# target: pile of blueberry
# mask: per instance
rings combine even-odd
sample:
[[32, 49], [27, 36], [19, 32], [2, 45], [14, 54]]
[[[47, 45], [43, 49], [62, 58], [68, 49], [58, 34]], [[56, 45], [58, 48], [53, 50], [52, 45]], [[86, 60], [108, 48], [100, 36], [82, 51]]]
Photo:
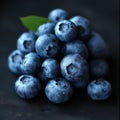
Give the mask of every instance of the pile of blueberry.
[[[18, 38], [17, 43], [17, 50], [15, 50], [9, 55], [8, 60], [8, 66], [11, 71], [16, 74], [20, 75], [15, 84], [15, 90], [18, 95], [22, 98], [26, 99], [30, 99], [34, 97], [40, 93], [40, 92], [44, 92], [46, 96], [51, 102], [56, 103], [60, 103], [68, 101], [76, 90], [80, 90], [86, 87], [87, 92], [91, 99], [96, 100], [105, 100], [110, 96], [112, 89], [111, 85], [106, 79], [108, 75], [109, 71], [109, 66], [106, 60], [108, 56], [108, 47], [106, 43], [102, 37], [98, 33], [91, 29], [90, 23], [88, 19], [82, 16], [76, 16], [69, 18], [68, 14], [65, 10], [61, 9], [54, 9], [49, 13], [48, 18], [51, 22], [46, 23], [39, 26], [36, 32], [29, 31], [24, 33]], [[41, 91], [41, 87], [43, 90], [45, 91]]]

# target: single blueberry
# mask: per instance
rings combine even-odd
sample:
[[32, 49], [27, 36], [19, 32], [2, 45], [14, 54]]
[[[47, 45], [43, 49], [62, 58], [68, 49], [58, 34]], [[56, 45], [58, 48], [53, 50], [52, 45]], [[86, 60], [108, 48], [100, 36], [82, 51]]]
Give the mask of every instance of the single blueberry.
[[55, 35], [51, 34], [46, 34], [39, 36], [36, 42], [35, 47], [37, 54], [44, 58], [54, 57], [58, 54], [60, 47], [60, 43], [58, 39], [57, 39]]
[[58, 77], [59, 72], [60, 70], [59, 71], [59, 66], [58, 62], [54, 59], [53, 58], [49, 58], [45, 60], [44, 60], [41, 66], [41, 70], [38, 75], [40, 76], [38, 77], [42, 80], [44, 81], [42, 82], [46, 82], [50, 79], [53, 79], [57, 77]]
[[68, 14], [65, 10], [58, 8], [53, 10], [49, 13], [48, 18], [49, 20], [56, 23], [57, 22], [61, 20], [68, 19]]
[[12, 72], [16, 74], [21, 74], [20, 65], [22, 63], [24, 56], [19, 50], [15, 50], [11, 53], [10, 54], [8, 57], [8, 67], [10, 70]]
[[83, 42], [79, 40], [74, 40], [76, 41], [69, 42], [64, 45], [62, 49], [62, 53], [65, 55], [70, 54], [75, 54], [75, 53], [79, 54], [86, 59], [88, 56], [88, 51], [86, 46]]
[[96, 32], [92, 32], [92, 35], [90, 39], [88, 40], [87, 45], [90, 57], [95, 58], [104, 58], [108, 57], [108, 45], [107, 44], [101, 36]]
[[71, 18], [70, 21], [71, 21], [76, 25], [78, 30], [78, 34], [79, 38], [83, 38], [83, 39], [88, 37], [90, 35], [91, 31], [90, 23], [88, 19], [82, 16], [75, 16]]
[[82, 77], [77, 81], [73, 82], [75, 81], [71, 82], [71, 83], [75, 89], [80, 90], [86, 87], [89, 81], [89, 74], [86, 74], [86, 75]]
[[78, 54], [70, 54], [66, 56], [62, 59], [62, 60], [60, 64], [61, 72], [64, 78], [65, 77], [67, 80], [75, 82], [77, 81], [81, 81], [81, 78], [82, 80], [85, 76], [88, 80], [88, 64], [86, 60]]
[[110, 97], [112, 89], [111, 84], [107, 81], [103, 79], [97, 79], [99, 80], [94, 80], [89, 83], [87, 89], [88, 95], [89, 95], [91, 99], [96, 100], [104, 100], [108, 98], [109, 97]]
[[91, 60], [90, 63], [90, 68], [89, 66], [91, 75], [93, 78], [97, 78], [106, 77], [108, 75], [109, 71], [109, 66], [107, 62], [103, 59], [93, 59], [95, 60]]
[[77, 35], [77, 28], [73, 22], [67, 20], [63, 20], [59, 22], [58, 22], [55, 27], [55, 33], [56, 35], [59, 39], [60, 40], [64, 42], [69, 42], [75, 39]]
[[48, 22], [50, 23], [46, 23], [39, 26], [37, 31], [36, 34], [38, 36], [49, 33], [54, 34], [54, 29], [55, 25], [56, 24], [52, 23]]
[[67, 101], [70, 100], [71, 96], [72, 98], [73, 90], [70, 84], [70, 83], [63, 78], [55, 78], [57, 79], [50, 80], [47, 84], [45, 88], [45, 93], [47, 97], [51, 102], [55, 103], [59, 104], [57, 103], [62, 103]]
[[15, 90], [16, 92], [21, 98], [26, 99], [30, 99], [34, 97], [39, 94], [41, 87], [41, 85], [38, 79], [30, 75], [21, 75], [17, 80], [15, 83]]
[[26, 54], [30, 52], [33, 52], [35, 49], [35, 44], [36, 36], [33, 32], [29, 31], [30, 32], [26, 32], [22, 34], [21, 35], [18, 39], [17, 42], [17, 49], [21, 51], [22, 53]]
[[26, 54], [21, 65], [21, 70], [23, 74], [32, 74], [36, 73], [40, 70], [41, 64], [41, 59], [36, 53], [32, 52], [27, 54]]

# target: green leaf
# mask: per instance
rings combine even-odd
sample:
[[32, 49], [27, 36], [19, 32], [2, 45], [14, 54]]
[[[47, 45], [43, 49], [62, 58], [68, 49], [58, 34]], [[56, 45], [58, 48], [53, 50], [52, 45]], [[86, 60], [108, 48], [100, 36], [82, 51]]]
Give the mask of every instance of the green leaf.
[[20, 19], [24, 26], [30, 30], [31, 30], [35, 32], [36, 32], [37, 29], [39, 25], [49, 22], [51, 22], [46, 18], [38, 16], [27, 16], [25, 17], [20, 17]]

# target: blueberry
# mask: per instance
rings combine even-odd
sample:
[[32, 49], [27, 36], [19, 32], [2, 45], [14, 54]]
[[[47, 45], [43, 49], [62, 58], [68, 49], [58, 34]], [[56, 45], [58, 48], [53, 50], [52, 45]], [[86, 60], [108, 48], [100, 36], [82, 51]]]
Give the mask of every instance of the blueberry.
[[51, 21], [56, 23], [57, 22], [61, 20], [67, 19], [68, 18], [68, 14], [65, 10], [58, 8], [59, 9], [55, 9], [50, 12], [48, 16], [48, 19]]
[[95, 58], [106, 58], [108, 55], [108, 47], [106, 43], [102, 37], [96, 32], [92, 32], [92, 36], [91, 37], [88, 41], [87, 44], [89, 52], [90, 57]]
[[41, 87], [41, 85], [38, 79], [32, 76], [28, 75], [21, 75], [17, 80], [15, 83], [15, 90], [18, 95], [22, 98], [26, 99], [30, 99], [34, 97], [39, 94]]
[[59, 40], [57, 40], [56, 36], [52, 34], [46, 34], [39, 36], [36, 42], [35, 46], [37, 54], [44, 58], [55, 57], [58, 53], [60, 48], [60, 44]]
[[59, 39], [60, 40], [64, 42], [69, 42], [75, 39], [77, 35], [77, 28], [73, 22], [67, 20], [63, 20], [59, 22], [58, 22], [55, 27], [55, 33], [56, 35]]
[[79, 40], [74, 40], [76, 41], [69, 42], [64, 45], [62, 49], [62, 53], [65, 55], [69, 54], [73, 54], [78, 53], [79, 54], [86, 59], [88, 56], [88, 51], [86, 46], [83, 42]]
[[81, 90], [82, 89], [86, 87], [89, 81], [89, 74], [85, 74], [87, 75], [82, 77], [78, 80], [80, 81], [77, 81], [73, 82], [75, 81], [71, 82], [71, 83], [75, 89]]
[[31, 52], [31, 53], [26, 54], [21, 65], [21, 70], [23, 74], [33, 74], [38, 72], [41, 66], [41, 58], [35, 53]]
[[91, 99], [96, 100], [104, 100], [108, 98], [109, 97], [110, 97], [112, 89], [111, 84], [107, 81], [103, 79], [99, 79], [97, 80], [91, 81], [88, 85], [87, 91], [89, 96], [90, 96]]
[[15, 73], [16, 74], [21, 74], [20, 65], [22, 63], [24, 55], [18, 50], [15, 50], [11, 53], [10, 54], [8, 58], [8, 66], [11, 72]]
[[71, 18], [70, 21], [71, 21], [76, 25], [78, 30], [78, 34], [79, 38], [87, 38], [90, 34], [91, 32], [90, 23], [88, 19], [82, 16], [75, 16]]
[[31, 32], [26, 32], [22, 34], [21, 35], [18, 39], [17, 42], [17, 49], [21, 51], [21, 52], [25, 54], [31, 52], [33, 52], [35, 48], [35, 44], [36, 36], [33, 32], [29, 31]]
[[91, 60], [90, 63], [90, 71], [91, 75], [93, 78], [97, 78], [106, 77], [108, 74], [109, 70], [109, 66], [107, 62], [103, 59], [93, 59], [95, 60]]
[[64, 78], [65, 77], [67, 80], [75, 82], [77, 81], [81, 81], [84, 77], [87, 79], [88, 79], [88, 64], [86, 60], [78, 54], [70, 54], [66, 56], [65, 56], [62, 60], [60, 64], [61, 72]]
[[40, 79], [44, 81], [45, 82], [46, 82], [50, 79], [53, 79], [57, 77], [59, 73], [59, 66], [58, 62], [54, 59], [53, 58], [49, 58], [45, 60], [44, 60], [41, 67], [41, 72], [40, 70], [39, 75]]
[[38, 36], [49, 33], [54, 34], [54, 30], [55, 24], [53, 23], [46, 23], [44, 24], [43, 24], [39, 26], [37, 31], [36, 34]]
[[62, 103], [67, 101], [72, 97], [73, 91], [72, 87], [71, 87], [70, 83], [63, 78], [59, 78], [51, 80], [47, 83], [47, 84], [45, 88], [45, 93], [47, 97], [51, 102], [56, 103]]

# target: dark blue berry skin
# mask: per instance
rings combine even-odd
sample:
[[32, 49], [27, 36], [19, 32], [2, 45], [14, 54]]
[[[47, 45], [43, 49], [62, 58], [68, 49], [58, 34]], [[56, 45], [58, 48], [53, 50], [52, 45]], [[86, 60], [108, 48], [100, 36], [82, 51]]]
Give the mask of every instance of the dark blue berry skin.
[[38, 36], [49, 33], [54, 34], [54, 29], [55, 25], [56, 24], [52, 23], [48, 22], [50, 23], [46, 23], [39, 26], [37, 31], [36, 34]]
[[90, 68], [89, 66], [91, 75], [93, 78], [97, 78], [106, 77], [108, 75], [109, 71], [109, 66], [107, 62], [103, 59], [93, 59], [95, 60], [91, 60], [90, 63]]
[[26, 54], [21, 65], [21, 70], [23, 74], [27, 74], [31, 75], [38, 72], [40, 70], [41, 64], [41, 59], [36, 53], [32, 52], [27, 54]]
[[53, 22], [57, 23], [59, 21], [66, 19], [68, 19], [68, 14], [65, 10], [58, 8], [59, 9], [55, 9], [50, 12], [48, 16], [48, 19]]
[[30, 75], [21, 75], [17, 80], [15, 83], [15, 90], [19, 97], [20, 97], [24, 99], [29, 99], [33, 98], [37, 95], [39, 94], [41, 87], [41, 85], [38, 79]]
[[58, 39], [57, 39], [55, 35], [51, 34], [45, 34], [40, 36], [39, 36], [36, 42], [35, 46], [37, 54], [44, 58], [47, 58], [54, 57], [58, 54], [60, 47], [60, 43]]
[[78, 32], [78, 37], [80, 38], [84, 38], [82, 39], [86, 38], [90, 35], [91, 31], [90, 23], [88, 19], [82, 16], [75, 16], [71, 18], [70, 21], [71, 21], [77, 26]]
[[64, 42], [69, 42], [75, 39], [77, 35], [77, 28], [73, 22], [66, 20], [61, 20], [63, 21], [58, 22], [55, 27], [55, 34], [59, 39], [60, 40]]
[[57, 104], [60, 103], [66, 102], [72, 97], [73, 91], [72, 87], [71, 87], [70, 83], [63, 78], [55, 78], [57, 79], [50, 80], [47, 84], [45, 88], [45, 93], [48, 99], [52, 102]]
[[89, 54], [91, 58], [104, 58], [108, 57], [108, 47], [106, 43], [102, 37], [96, 32], [92, 32], [92, 36], [91, 37], [88, 41], [87, 43]]
[[86, 74], [86, 76], [81, 77], [78, 81], [74, 82], [75, 81], [71, 82], [71, 83], [76, 90], [80, 90], [86, 87], [89, 81], [89, 74]]
[[75, 54], [75, 53], [79, 54], [86, 59], [88, 56], [88, 51], [86, 46], [83, 42], [79, 40], [74, 40], [76, 41], [69, 42], [64, 45], [62, 49], [62, 53], [65, 55], [70, 54]]
[[22, 54], [19, 50], [15, 50], [11, 53], [10, 54], [8, 57], [8, 66], [11, 72], [15, 73], [13, 74], [19, 74], [17, 75], [21, 74], [20, 64], [21, 64], [24, 57], [23, 52]]
[[62, 59], [62, 60], [60, 64], [61, 74], [62, 72], [63, 77], [64, 77], [68, 80], [73, 82], [80, 81], [85, 77], [87, 80], [88, 78], [88, 64], [86, 60], [78, 54], [70, 54], [66, 56]]
[[100, 79], [92, 81], [88, 84], [87, 90], [88, 94], [89, 95], [91, 99], [96, 100], [105, 100], [110, 97], [112, 89], [111, 84], [107, 81], [103, 79]]
[[23, 33], [18, 39], [17, 42], [17, 49], [21, 51], [22, 53], [26, 54], [30, 52], [33, 52], [35, 49], [35, 45], [36, 35], [32, 32], [31, 31]]
[[49, 58], [45, 60], [44, 60], [41, 66], [41, 71], [39, 73], [39, 77], [42, 81], [46, 83], [48, 80], [53, 79], [57, 77], [58, 77], [59, 71], [60, 71], [59, 68], [60, 70], [58, 62], [54, 59], [53, 58]]

